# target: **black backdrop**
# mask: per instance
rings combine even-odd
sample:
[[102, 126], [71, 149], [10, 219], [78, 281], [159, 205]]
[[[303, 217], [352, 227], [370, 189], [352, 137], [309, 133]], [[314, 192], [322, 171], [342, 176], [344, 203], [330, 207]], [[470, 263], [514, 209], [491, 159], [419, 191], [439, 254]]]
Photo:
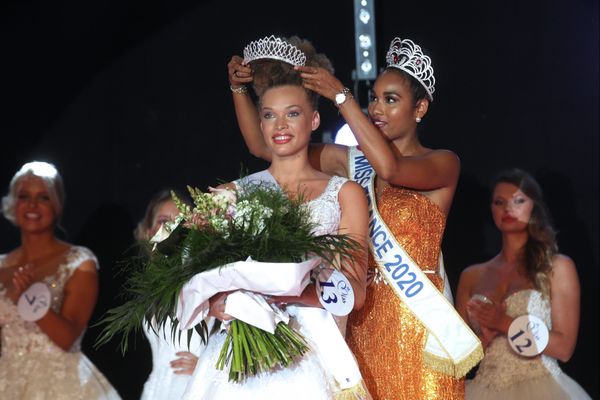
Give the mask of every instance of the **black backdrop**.
[[[116, 301], [121, 278], [113, 276], [115, 263], [132, 242], [132, 231], [152, 193], [165, 186], [195, 185], [201, 187], [238, 177], [241, 164], [253, 171], [266, 165], [248, 154], [238, 132], [226, 76], [226, 62], [250, 41], [270, 34], [287, 36], [297, 34], [313, 41], [318, 50], [332, 57], [337, 74], [349, 87], [354, 66], [353, 9], [351, 1], [254, 2], [167, 0], [147, 2], [129, 0], [47, 2], [16, 0], [3, 2], [0, 9], [1, 94], [2, 104], [0, 160], [0, 183], [6, 186], [17, 168], [26, 161], [41, 159], [55, 163], [65, 178], [68, 196], [64, 222], [67, 240], [90, 247], [99, 256], [101, 267], [101, 294], [93, 321]], [[382, 63], [388, 44], [395, 35], [415, 40], [433, 57], [436, 76], [436, 98], [420, 129], [424, 145], [452, 149], [462, 158], [462, 173], [443, 244], [446, 264], [454, 289], [461, 269], [495, 255], [500, 240], [492, 224], [488, 209], [489, 181], [502, 167], [519, 166], [532, 172], [542, 184], [557, 227], [561, 250], [576, 261], [582, 284], [581, 328], [576, 353], [563, 368], [584, 386], [594, 398], [598, 396], [598, 138], [598, 2], [591, 0], [473, 1], [445, 3], [376, 1], [378, 61]], [[97, 350], [91, 346], [99, 328], [89, 328], [83, 348], [126, 398], [137, 398], [151, 366], [148, 347], [140, 336], [135, 349], [122, 358], [115, 343]], [[333, 133], [342, 124], [333, 106], [324, 101], [321, 107], [323, 124], [314, 141], [319, 141], [323, 132]], [[17, 231], [4, 219], [0, 223], [0, 253], [18, 245]]]

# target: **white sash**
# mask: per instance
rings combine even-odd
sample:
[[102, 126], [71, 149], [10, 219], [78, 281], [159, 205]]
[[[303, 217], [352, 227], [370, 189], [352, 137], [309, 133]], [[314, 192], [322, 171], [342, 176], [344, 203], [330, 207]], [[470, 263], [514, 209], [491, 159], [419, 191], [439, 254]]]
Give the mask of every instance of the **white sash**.
[[427, 330], [428, 336], [424, 351], [424, 362], [429, 368], [460, 379], [483, 358], [483, 350], [478, 338], [460, 317], [449, 300], [440, 292], [398, 242], [379, 214], [376, 203], [374, 188], [375, 172], [361, 151], [352, 146], [349, 152], [349, 177], [363, 187], [367, 194], [369, 206], [369, 246], [380, 271], [396, 295], [411, 311]]

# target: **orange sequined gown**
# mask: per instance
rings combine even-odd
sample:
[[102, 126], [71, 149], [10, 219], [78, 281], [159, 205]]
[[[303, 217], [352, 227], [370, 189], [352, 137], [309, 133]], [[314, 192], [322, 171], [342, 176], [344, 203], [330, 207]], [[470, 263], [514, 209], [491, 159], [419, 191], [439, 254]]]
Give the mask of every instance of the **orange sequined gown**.
[[[367, 289], [366, 302], [361, 310], [352, 312], [349, 317], [347, 331], [347, 342], [357, 358], [363, 377], [374, 400], [427, 399], [464, 399], [464, 379], [456, 379], [425, 367], [423, 360], [423, 351], [427, 337], [425, 329], [385, 282], [383, 277], [378, 272], [374, 281]], [[446, 218], [440, 208], [425, 196], [417, 192], [397, 187], [387, 186], [383, 190], [378, 201], [378, 208], [381, 216], [397, 239], [411, 257], [423, 270], [438, 289], [443, 290], [443, 280], [436, 274], [441, 243]], [[375, 261], [369, 253], [369, 268], [371, 273], [375, 268]]]

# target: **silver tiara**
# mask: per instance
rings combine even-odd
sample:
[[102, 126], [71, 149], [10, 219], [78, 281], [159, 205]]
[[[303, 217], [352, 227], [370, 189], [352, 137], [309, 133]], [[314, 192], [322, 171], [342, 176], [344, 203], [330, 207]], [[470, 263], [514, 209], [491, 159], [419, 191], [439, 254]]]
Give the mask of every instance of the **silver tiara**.
[[244, 62], [246, 63], [260, 59], [273, 59], [283, 61], [295, 66], [305, 66], [306, 57], [304, 53], [295, 46], [282, 39], [271, 35], [271, 36], [251, 42], [244, 49]]
[[423, 54], [421, 47], [409, 39], [402, 40], [396, 36], [392, 41], [386, 56], [387, 66], [397, 68], [407, 73], [419, 81], [426, 90], [430, 101], [433, 101], [433, 94], [435, 90], [435, 83], [434, 72], [431, 60], [428, 56]]

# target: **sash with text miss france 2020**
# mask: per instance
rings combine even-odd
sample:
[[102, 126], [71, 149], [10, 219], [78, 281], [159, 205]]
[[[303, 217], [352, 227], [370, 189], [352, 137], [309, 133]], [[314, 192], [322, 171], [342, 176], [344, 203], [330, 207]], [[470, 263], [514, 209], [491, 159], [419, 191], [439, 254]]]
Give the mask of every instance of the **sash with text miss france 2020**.
[[424, 351], [424, 362], [429, 368], [456, 378], [461, 378], [484, 357], [480, 341], [457, 313], [454, 307], [426, 276], [421, 269], [402, 247], [391, 232], [379, 214], [374, 191], [375, 172], [362, 152], [353, 146], [349, 152], [349, 175], [352, 180], [360, 184], [367, 193], [369, 208], [369, 245], [380, 271], [394, 292], [419, 320], [427, 330], [428, 336]]

